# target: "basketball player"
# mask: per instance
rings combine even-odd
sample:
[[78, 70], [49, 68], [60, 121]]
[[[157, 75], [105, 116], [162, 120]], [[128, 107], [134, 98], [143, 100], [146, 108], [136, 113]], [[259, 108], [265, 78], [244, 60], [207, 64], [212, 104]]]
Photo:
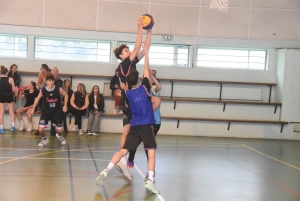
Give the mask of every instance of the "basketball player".
[[[112, 169], [120, 160], [123, 156], [127, 155], [129, 150], [135, 150], [139, 145], [142, 141], [144, 144], [144, 149], [148, 151], [149, 160], [148, 161], [148, 177], [145, 181], [145, 187], [153, 193], [158, 194], [159, 192], [155, 186], [154, 181], [155, 153], [156, 146], [156, 142], [153, 131], [154, 117], [152, 104], [151, 97], [148, 92], [150, 90], [149, 75], [149, 63], [148, 52], [150, 45], [149, 40], [146, 40], [144, 48], [145, 55], [144, 74], [144, 78], [142, 83], [140, 85], [139, 78], [139, 73], [135, 70], [130, 72], [127, 78], [127, 86], [122, 82], [122, 87], [126, 92], [126, 96], [129, 102], [130, 106], [130, 110], [132, 115], [132, 119], [130, 123], [130, 131], [125, 140], [124, 145], [121, 150], [114, 155], [112, 159], [107, 168], [102, 171], [96, 179], [97, 185], [102, 186], [109, 173]], [[128, 90], [129, 86], [132, 88]]]
[[[142, 18], [139, 18], [137, 23], [138, 27], [138, 33], [136, 41], [134, 48], [131, 53], [128, 46], [123, 44], [118, 47], [114, 51], [116, 57], [121, 60], [121, 62], [116, 70], [119, 72], [119, 76], [120, 84], [121, 88], [126, 85], [126, 78], [131, 71], [136, 70], [136, 64], [143, 58], [144, 54], [144, 50], [141, 50], [142, 34], [143, 26], [143, 22]], [[122, 148], [124, 144], [127, 135], [128, 135], [130, 128], [131, 115], [128, 102], [126, 99], [125, 91], [122, 88], [121, 95], [121, 102], [123, 113], [123, 133], [121, 137], [120, 148]], [[116, 166], [120, 173], [130, 180], [133, 180], [129, 172], [127, 165], [127, 157], [126, 154]], [[147, 35], [145, 40], [150, 44], [152, 29], [147, 30]], [[154, 98], [150, 100], [154, 103], [154, 108], [154, 109], [158, 108], [155, 105], [159, 105], [161, 101]]]
[[65, 139], [62, 136], [62, 122], [63, 112], [67, 112], [67, 101], [64, 102], [64, 106], [62, 110], [61, 101], [61, 95], [65, 96], [65, 100], [68, 100], [68, 94], [60, 87], [54, 84], [55, 80], [55, 77], [51, 74], [50, 74], [46, 76], [46, 86], [40, 90], [39, 94], [35, 100], [33, 107], [30, 114], [28, 115], [33, 115], [35, 107], [36, 107], [41, 97], [42, 98], [43, 97], [42, 102], [43, 100], [42, 112], [39, 123], [39, 132], [42, 137], [42, 139], [38, 146], [41, 147], [45, 146], [49, 141], [47, 137], [45, 135], [44, 128], [48, 128], [48, 121], [50, 120], [56, 127], [57, 131], [56, 136], [59, 140], [61, 143], [61, 145], [65, 145], [66, 143]]
[[[161, 88], [162, 88], [160, 83], [156, 78], [150, 68], [150, 80], [149, 78], [151, 88], [150, 93], [151, 97], [160, 97], [160, 92]], [[160, 106], [159, 106], [154, 113], [155, 124], [153, 126], [154, 136], [156, 137], [161, 125], [161, 121]], [[136, 149], [134, 150], [130, 150], [128, 160], [128, 168], [133, 168], [134, 166], [134, 159], [136, 151]], [[145, 150], [146, 156], [148, 161], [148, 150]], [[148, 174], [147, 173], [146, 178], [148, 178]], [[154, 175], [155, 177], [155, 174]]]

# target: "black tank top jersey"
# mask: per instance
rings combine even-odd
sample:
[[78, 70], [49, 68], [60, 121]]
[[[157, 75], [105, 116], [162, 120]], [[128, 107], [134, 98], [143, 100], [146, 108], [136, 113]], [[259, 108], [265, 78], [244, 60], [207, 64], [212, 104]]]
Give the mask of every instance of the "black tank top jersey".
[[61, 102], [61, 98], [60, 91], [58, 86], [54, 85], [54, 89], [52, 91], [48, 91], [46, 87], [45, 87], [41, 89], [43, 97], [43, 104], [42, 113], [44, 114], [51, 115], [59, 111], [60, 112], [62, 111]]
[[9, 77], [0, 77], [0, 95], [4, 96], [8, 96], [13, 95], [12, 89], [12, 85], [10, 84], [8, 80], [9, 80]]

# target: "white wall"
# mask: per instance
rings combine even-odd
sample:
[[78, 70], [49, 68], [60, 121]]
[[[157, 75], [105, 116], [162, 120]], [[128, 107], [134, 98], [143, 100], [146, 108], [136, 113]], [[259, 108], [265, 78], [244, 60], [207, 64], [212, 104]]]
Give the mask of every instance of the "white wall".
[[141, 14], [148, 13], [152, 14], [155, 20], [155, 24], [153, 30], [155, 34], [169, 34], [177, 36], [183, 36], [221, 38], [260, 39], [285, 40], [299, 40], [300, 12], [300, 0], [229, 0], [229, 8], [228, 12], [219, 12], [209, 8], [210, 0], [112, 0], [42, 0], [16, 0], [12, 1], [0, 0], [1, 9], [0, 16], [0, 24], [8, 24], [38, 27], [45, 27], [84, 30], [117, 32], [136, 33], [136, 23], [137, 19]]
[[275, 100], [282, 102], [282, 109], [281, 120], [291, 122], [300, 122], [300, 78], [299, 80], [300, 74], [300, 51], [296, 49], [282, 49], [278, 51], [277, 74], [277, 82], [278, 86], [275, 93], [276, 93]]

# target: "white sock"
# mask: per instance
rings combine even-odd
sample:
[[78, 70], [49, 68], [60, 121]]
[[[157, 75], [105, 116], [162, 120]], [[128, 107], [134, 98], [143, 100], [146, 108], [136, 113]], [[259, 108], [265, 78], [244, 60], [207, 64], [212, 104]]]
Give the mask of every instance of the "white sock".
[[29, 127], [32, 127], [32, 122], [29, 122]]
[[13, 122], [11, 123], [14, 128], [15, 124], [15, 123]]
[[154, 171], [149, 171], [148, 174], [148, 179], [150, 179], [153, 183], [154, 179]]
[[24, 125], [23, 120], [20, 120], [20, 124], [23, 125]]
[[3, 125], [0, 125], [0, 129], [3, 129]]
[[123, 165], [127, 165], [127, 154], [120, 159], [120, 160]]
[[107, 169], [110, 171], [114, 166], [114, 165], [111, 161], [108, 165]]

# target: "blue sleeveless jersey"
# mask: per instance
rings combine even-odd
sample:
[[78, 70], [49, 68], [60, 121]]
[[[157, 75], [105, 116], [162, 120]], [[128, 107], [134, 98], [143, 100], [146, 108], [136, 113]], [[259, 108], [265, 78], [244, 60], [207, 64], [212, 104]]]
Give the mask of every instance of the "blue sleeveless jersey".
[[132, 116], [132, 119], [130, 123], [131, 126], [145, 125], [154, 124], [155, 121], [154, 118], [153, 110], [151, 101], [149, 100], [150, 94], [148, 93], [146, 88], [142, 85], [141, 85], [136, 88], [129, 90], [126, 91], [126, 95], [128, 99]]

